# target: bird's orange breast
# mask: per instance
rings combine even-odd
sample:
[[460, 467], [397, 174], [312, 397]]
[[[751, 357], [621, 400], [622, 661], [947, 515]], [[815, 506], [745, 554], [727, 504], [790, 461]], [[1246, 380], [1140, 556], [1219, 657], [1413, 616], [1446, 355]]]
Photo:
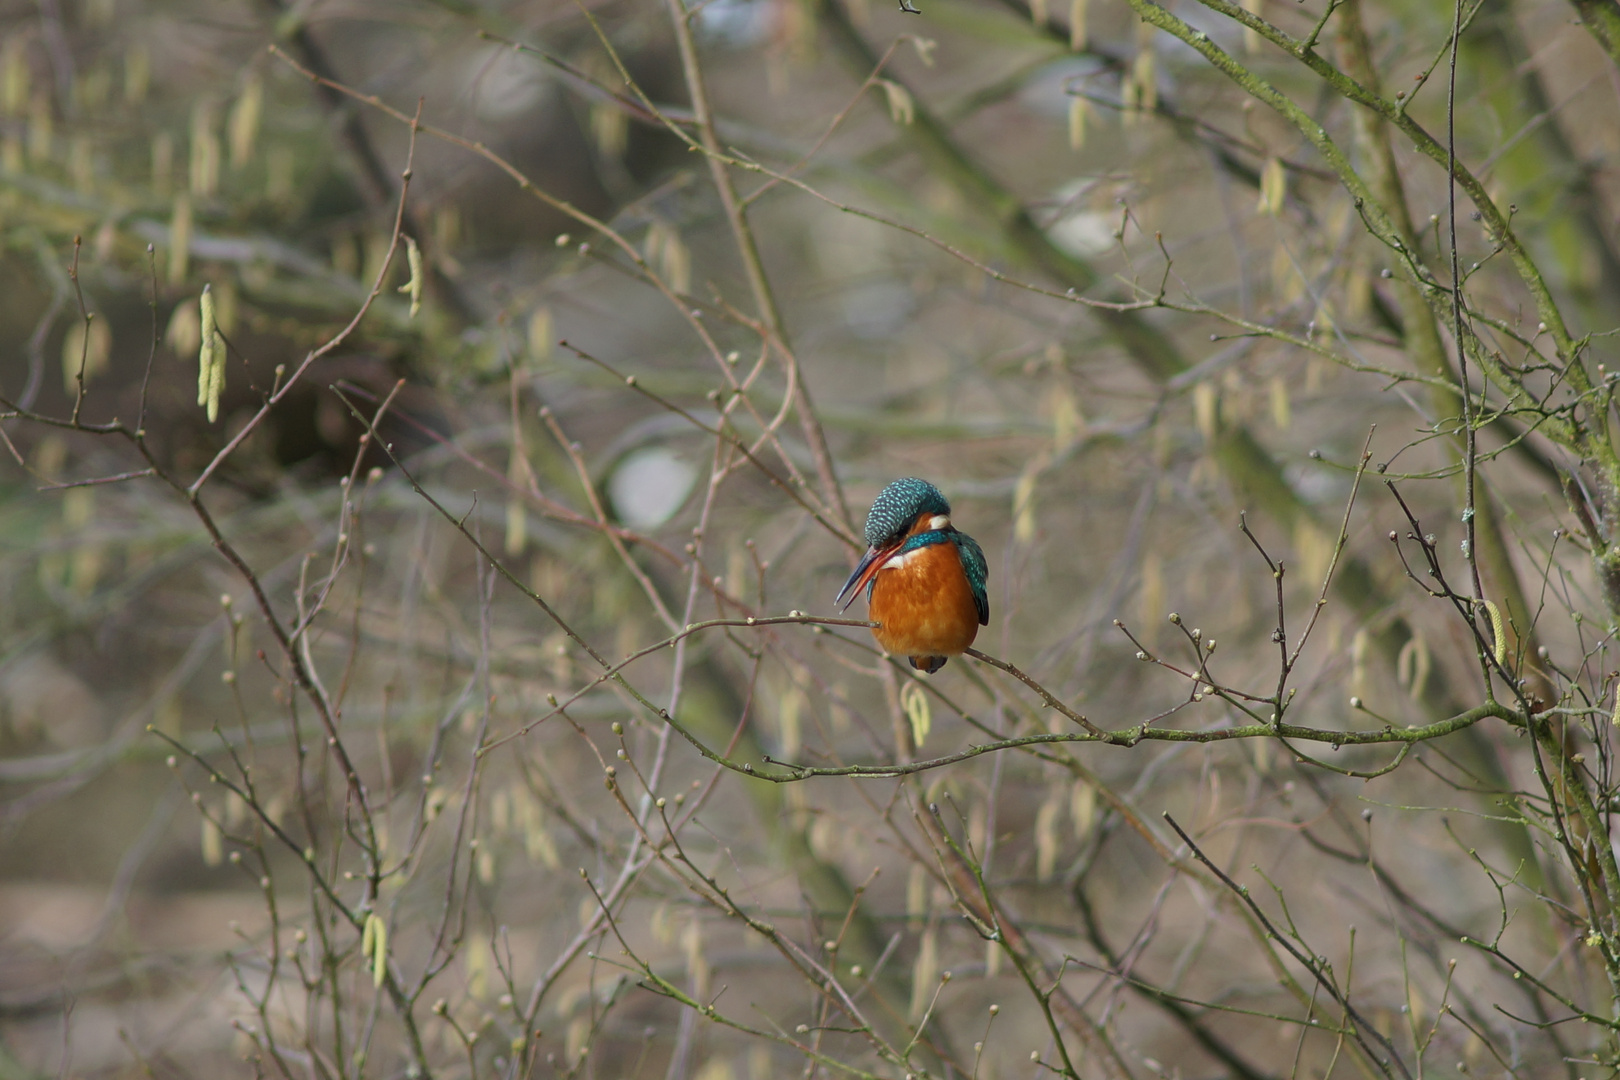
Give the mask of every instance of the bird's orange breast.
[[890, 654], [912, 656], [957, 656], [973, 644], [979, 624], [978, 613], [955, 543], [933, 544], [891, 559], [875, 576], [869, 609], [871, 620], [880, 624], [872, 630], [879, 644]]

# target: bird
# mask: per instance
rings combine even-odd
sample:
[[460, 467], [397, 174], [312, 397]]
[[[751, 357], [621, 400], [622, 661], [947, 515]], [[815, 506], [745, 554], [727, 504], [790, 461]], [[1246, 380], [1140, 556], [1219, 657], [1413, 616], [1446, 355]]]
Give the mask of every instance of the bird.
[[866, 519], [864, 534], [869, 548], [834, 600], [844, 612], [864, 587], [875, 639], [887, 653], [906, 656], [913, 668], [932, 675], [971, 646], [981, 625], [988, 625], [987, 564], [979, 543], [952, 526], [950, 505], [938, 488], [923, 479], [908, 477], [892, 481], [877, 496]]

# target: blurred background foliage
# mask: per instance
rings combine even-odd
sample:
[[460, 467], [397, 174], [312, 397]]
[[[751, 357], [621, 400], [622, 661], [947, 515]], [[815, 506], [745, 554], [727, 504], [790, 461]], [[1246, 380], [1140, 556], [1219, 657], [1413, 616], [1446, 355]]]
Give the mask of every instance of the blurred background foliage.
[[[1185, 648], [1168, 611], [1220, 641], [1224, 678], [1264, 693], [1276, 679], [1276, 586], [1237, 518], [1286, 566], [1290, 626], [1303, 626], [1328, 568], [1364, 441], [1451, 556], [1462, 534], [1448, 398], [1420, 383], [1412, 310], [1347, 194], [1299, 134], [1119, 1], [919, 0], [920, 17], [872, 0], [707, 0], [690, 18], [723, 152], [801, 182], [733, 169], [796, 366], [761, 344], [761, 309], [707, 163], [665, 124], [695, 132], [689, 77], [667, 10], [654, 2], [0, 2], [0, 391], [7, 403], [0, 518], [0, 1075], [500, 1075], [736, 1078], [835, 1073], [782, 1042], [739, 1033], [625, 980], [586, 870], [640, 958], [694, 999], [876, 1075], [897, 1075], [737, 913], [658, 863], [600, 775], [614, 749], [697, 806], [680, 833], [693, 865], [848, 981], [919, 1074], [1035, 1077], [1059, 1060], [1039, 997], [969, 920], [925, 807], [975, 852], [989, 888], [1074, 1009], [1059, 1024], [1085, 1077], [1315, 1076], [1381, 1067], [1345, 1045], [1343, 1011], [1250, 933], [1239, 904], [1197, 873], [1158, 816], [1167, 810], [1332, 964], [1404, 1061], [1454, 1074], [1594, 1076], [1617, 1059], [1597, 1025], [1562, 1028], [1565, 996], [1614, 1015], [1527, 740], [1494, 721], [1416, 749], [1394, 773], [1366, 782], [1311, 768], [1274, 740], [1004, 752], [904, 779], [828, 779], [778, 786], [714, 768], [618, 687], [586, 693], [559, 718], [548, 704], [597, 678], [591, 658], [416, 492], [391, 457], [602, 655], [617, 661], [703, 618], [831, 611], [866, 505], [893, 476], [929, 477], [990, 555], [992, 620], [978, 640], [1110, 731], [1183, 707], [1166, 725], [1216, 728], [1242, 719], [1136, 653]], [[1492, 0], [1472, 9], [1457, 72], [1456, 150], [1512, 217], [1601, 379], [1619, 358], [1620, 219], [1620, 69], [1605, 51], [1603, 1]], [[1053, 715], [995, 671], [958, 658], [920, 694], [870, 651], [864, 630], [714, 629], [629, 664], [630, 682], [736, 761], [880, 762], [946, 754], [992, 734], [1046, 730]], [[1384, 535], [1409, 527], [1385, 489], [1364, 484], [1333, 593], [1295, 678], [1297, 722], [1340, 730], [1431, 723], [1482, 700], [1470, 631], [1406, 578]], [[1516, 420], [1481, 432], [1481, 488], [1502, 535], [1485, 568], [1521, 639], [1559, 656], [1555, 695], [1585, 678], [1606, 710], [1609, 621], [1559, 488], [1581, 464]], [[154, 465], [189, 485], [259, 410], [265, 392], [353, 319], [376, 279], [383, 288], [355, 333], [309, 368], [200, 493], [323, 684], [370, 795], [364, 816], [396, 871], [380, 889], [411, 1023], [372, 981], [358, 932], [312, 882], [314, 865], [363, 912], [366, 857], [352, 795], [243, 577], [216, 552], [183, 495], [154, 478], [63, 488], [144, 468], [127, 442], [14, 417], [73, 414], [82, 365], [84, 421], [142, 423]], [[1362, 5], [1374, 70], [1430, 132], [1445, 131], [1446, 7], [1383, 0]], [[1188, 2], [1171, 8], [1305, 108], [1373, 173], [1365, 115], [1250, 30]], [[1525, 286], [1465, 205], [1457, 225], [1472, 307], [1535, 335]], [[424, 252], [424, 303], [411, 315], [404, 255], [389, 256], [411, 128], [299, 72], [295, 64], [471, 143], [418, 136], [401, 228]], [[1396, 137], [1392, 155], [1426, 259], [1444, 264], [1445, 174]], [[194, 403], [204, 284], [230, 349], [218, 423]], [[794, 497], [707, 432], [724, 411], [733, 431], [806, 479]], [[1195, 311], [1088, 309], [1157, 294], [1293, 336], [1292, 344]], [[1322, 6], [1255, 0], [1243, 7], [1302, 37]], [[204, 763], [251, 766], [252, 799], [211, 783]], [[1566, 734], [1569, 750], [1606, 757], [1607, 716]], [[337, 388], [368, 414], [403, 380], [373, 447]], [[1395, 751], [1333, 747], [1335, 765], [1374, 770]], [[603, 221], [642, 256], [636, 264], [568, 208]], [[1492, 936], [1536, 981], [1460, 935]], [[474, 149], [500, 157], [551, 198], [542, 201]], [[817, 467], [823, 436], [843, 492]], [[1333, 22], [1321, 50], [1348, 66]], [[753, 413], [727, 402], [744, 375]]]

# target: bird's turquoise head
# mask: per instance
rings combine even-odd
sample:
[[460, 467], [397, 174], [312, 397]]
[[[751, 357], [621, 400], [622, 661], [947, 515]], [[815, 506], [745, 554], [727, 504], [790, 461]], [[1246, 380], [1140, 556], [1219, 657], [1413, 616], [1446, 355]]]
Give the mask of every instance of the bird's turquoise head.
[[865, 524], [864, 535], [869, 546], [874, 549], [885, 549], [898, 541], [921, 515], [936, 515], [948, 517], [951, 511], [948, 502], [938, 488], [923, 479], [909, 477], [894, 480], [882, 490], [873, 503]]

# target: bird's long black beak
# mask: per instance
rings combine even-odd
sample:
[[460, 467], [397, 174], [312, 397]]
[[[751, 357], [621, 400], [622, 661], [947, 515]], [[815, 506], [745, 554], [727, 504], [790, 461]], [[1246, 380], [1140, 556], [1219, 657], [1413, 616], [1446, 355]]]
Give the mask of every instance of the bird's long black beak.
[[870, 548], [866, 554], [843, 585], [835, 599], [835, 603], [842, 612], [852, 603], [863, 587], [869, 585], [871, 580], [886, 559], [888, 553], [886, 549]]
[[891, 556], [899, 549], [899, 543], [886, 547], [868, 547], [866, 554], [849, 577], [849, 581], [844, 581], [844, 588], [839, 589], [838, 596], [833, 602], [838, 605], [838, 610], [848, 610], [862, 590], [872, 588], [872, 581]]

